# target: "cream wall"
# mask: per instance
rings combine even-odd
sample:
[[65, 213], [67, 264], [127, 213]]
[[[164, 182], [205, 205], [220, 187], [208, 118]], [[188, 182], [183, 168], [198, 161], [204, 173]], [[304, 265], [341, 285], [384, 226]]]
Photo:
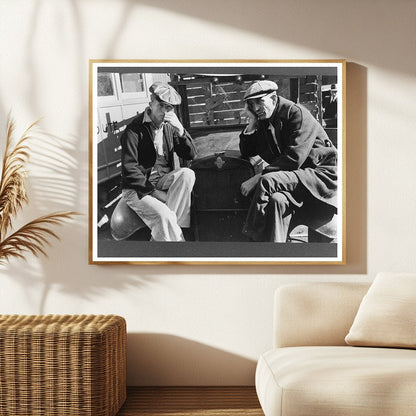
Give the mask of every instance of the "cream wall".
[[[33, 143], [29, 187], [31, 203], [19, 222], [54, 210], [71, 209], [84, 214], [71, 224], [59, 229], [61, 240], [48, 250], [49, 258], [38, 259], [28, 256], [28, 262], [14, 261], [0, 269], [0, 313], [114, 313], [126, 317], [128, 325], [128, 383], [149, 385], [252, 384], [256, 358], [271, 345], [271, 315], [273, 290], [282, 284], [307, 281], [370, 281], [378, 271], [416, 271], [416, 223], [416, 122], [414, 100], [416, 96], [416, 2], [408, 0], [352, 0], [348, 2], [329, 0], [255, 1], [69, 0], [1, 0], [0, 5], [0, 122], [2, 150], [7, 114], [11, 108], [20, 129], [42, 116], [41, 128], [51, 134]], [[347, 265], [338, 266], [88, 266], [88, 62], [90, 58], [115, 59], [205, 59], [286, 59], [290, 58], [309, 59], [347, 58]]]

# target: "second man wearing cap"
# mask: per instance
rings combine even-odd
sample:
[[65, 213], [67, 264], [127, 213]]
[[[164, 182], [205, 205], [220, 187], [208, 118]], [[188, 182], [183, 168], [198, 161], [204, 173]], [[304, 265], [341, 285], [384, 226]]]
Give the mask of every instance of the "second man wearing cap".
[[301, 207], [313, 206], [313, 212], [308, 213], [310, 218], [318, 224], [337, 211], [337, 151], [320, 124], [307, 109], [277, 94], [278, 85], [268, 79], [253, 82], [245, 93], [244, 99], [249, 120], [248, 124], [240, 136], [240, 150], [243, 157], [260, 156], [268, 165], [259, 173], [243, 183], [241, 187], [242, 194], [246, 196], [254, 191], [253, 196], [243, 231], [252, 241], [286, 242], [291, 219], [294, 212]]
[[177, 165], [174, 153], [184, 160], [192, 160], [196, 154], [195, 148], [191, 138], [182, 125], [175, 113], [174, 106], [181, 104], [181, 98], [175, 89], [168, 84], [162, 83], [155, 83], [150, 88], [151, 100], [147, 109], [136, 117], [127, 127], [121, 138], [122, 152], [122, 196], [126, 201], [127, 205], [136, 213], [151, 230], [151, 240], [156, 241], [184, 241], [182, 229], [190, 226], [191, 193], [195, 182], [195, 174], [191, 169]]

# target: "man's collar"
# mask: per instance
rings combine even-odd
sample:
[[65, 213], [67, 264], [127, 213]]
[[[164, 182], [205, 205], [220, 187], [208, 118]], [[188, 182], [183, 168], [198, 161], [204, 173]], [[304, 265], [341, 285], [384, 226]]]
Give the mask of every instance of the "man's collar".
[[279, 109], [281, 100], [279, 95], [277, 95], [277, 99], [275, 108], [269, 120], [270, 123], [272, 123], [275, 119], [277, 116]]
[[279, 110], [280, 102], [280, 96], [277, 96], [277, 100], [276, 105], [270, 118], [263, 120], [261, 120], [261, 122], [267, 129], [269, 125], [269, 124], [273, 124], [274, 121], [277, 116]]
[[150, 117], [149, 113], [150, 109], [150, 107], [147, 107], [144, 112], [143, 121], [143, 123], [153, 123], [153, 122]]
[[153, 121], [150, 116], [150, 107], [147, 107], [144, 112], [143, 121], [143, 123], [149, 123], [153, 129], [157, 130], [161, 128], [162, 128], [165, 123], [163, 122], [158, 128]]

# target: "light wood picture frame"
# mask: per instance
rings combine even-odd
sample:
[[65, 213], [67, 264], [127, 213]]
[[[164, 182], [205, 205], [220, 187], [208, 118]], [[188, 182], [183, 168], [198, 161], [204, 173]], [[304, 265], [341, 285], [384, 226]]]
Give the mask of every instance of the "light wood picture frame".
[[[90, 60], [89, 73], [89, 264], [346, 264], [345, 212], [346, 142], [345, 59], [331, 60]], [[278, 86], [277, 95], [307, 110], [323, 128], [331, 144], [336, 150], [336, 206], [329, 216], [323, 214], [321, 204], [316, 210], [294, 207], [286, 242], [254, 241], [241, 232], [254, 194], [242, 197], [240, 184], [257, 173], [261, 175], [267, 163], [259, 157], [243, 158], [240, 151], [240, 134], [247, 124], [248, 118], [244, 95], [250, 85], [258, 80], [274, 82]], [[121, 185], [122, 147], [120, 140], [128, 125], [148, 107], [151, 96], [149, 89], [154, 82], [168, 83], [181, 95], [181, 104], [174, 109], [180, 121], [192, 138], [198, 156], [185, 165], [195, 173], [196, 181], [192, 192], [191, 227], [184, 229], [185, 241], [151, 241], [151, 232], [143, 222], [128, 206], [121, 203], [123, 199]], [[316, 214], [327, 219], [319, 224], [305, 219]], [[304, 165], [299, 169], [311, 167]]]

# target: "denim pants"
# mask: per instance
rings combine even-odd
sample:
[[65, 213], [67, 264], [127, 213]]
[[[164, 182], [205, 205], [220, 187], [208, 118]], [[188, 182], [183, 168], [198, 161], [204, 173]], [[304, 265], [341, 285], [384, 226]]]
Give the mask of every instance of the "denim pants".
[[143, 221], [151, 230], [152, 241], [184, 241], [184, 239], [181, 227], [185, 228], [190, 226], [191, 195], [195, 180], [195, 174], [190, 168], [180, 168], [168, 173], [161, 178], [156, 185], [156, 189], [166, 192], [166, 204], [150, 195], [143, 196], [140, 200], [135, 190], [129, 189], [123, 189], [122, 194], [127, 204]]

